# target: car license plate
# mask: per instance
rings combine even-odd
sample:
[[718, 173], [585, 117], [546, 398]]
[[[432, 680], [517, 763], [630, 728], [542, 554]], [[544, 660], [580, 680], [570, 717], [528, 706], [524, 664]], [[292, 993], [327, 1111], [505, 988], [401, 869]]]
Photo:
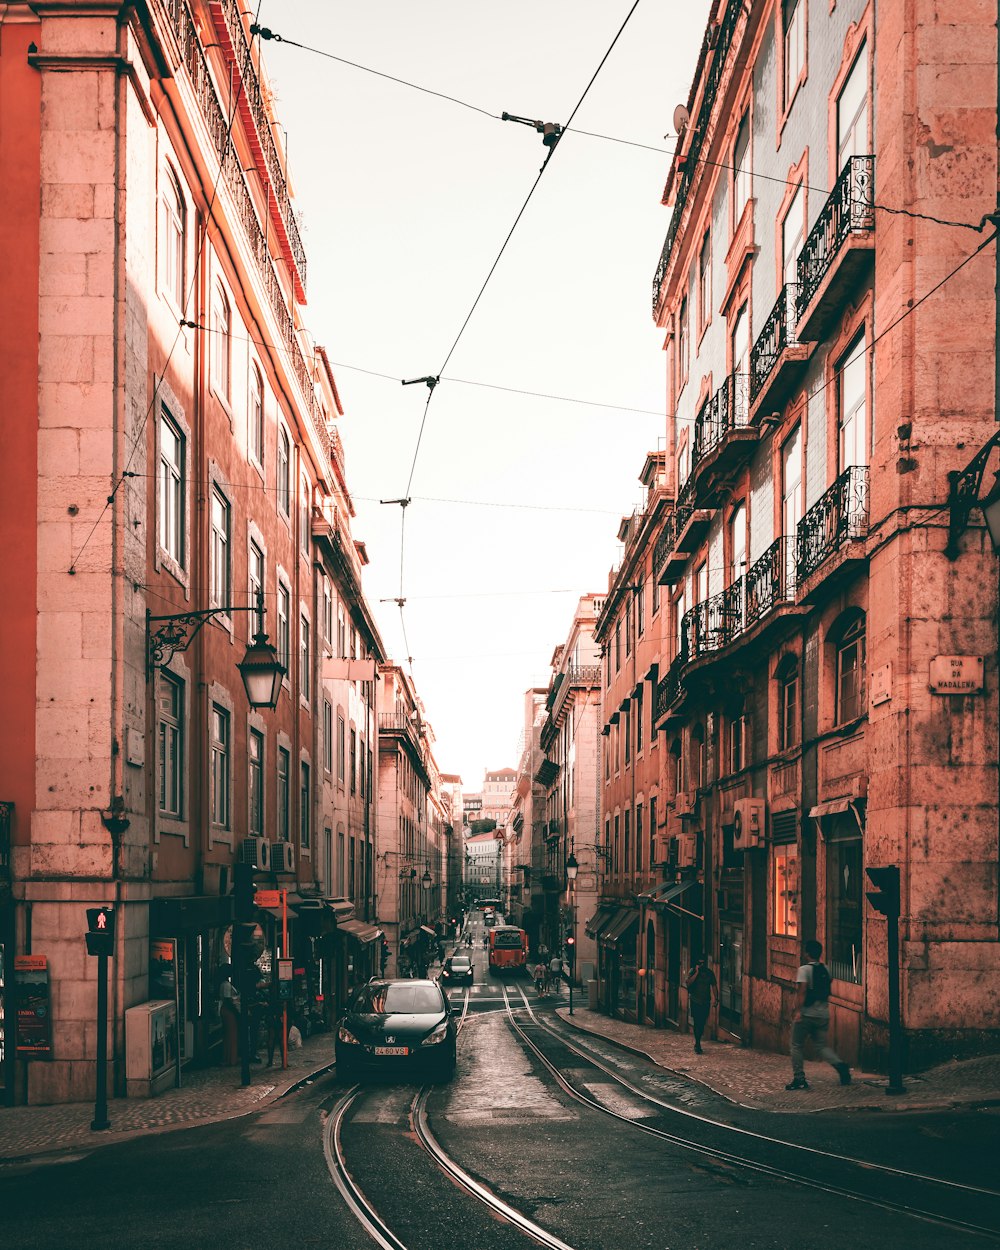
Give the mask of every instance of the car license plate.
[[375, 1046], [374, 1050], [375, 1056], [406, 1056], [409, 1048], [401, 1046]]

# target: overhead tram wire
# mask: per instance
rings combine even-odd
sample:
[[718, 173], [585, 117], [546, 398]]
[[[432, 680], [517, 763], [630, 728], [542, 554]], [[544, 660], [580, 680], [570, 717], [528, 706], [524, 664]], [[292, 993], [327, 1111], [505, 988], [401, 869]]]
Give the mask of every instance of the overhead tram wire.
[[[119, 489], [127, 478], [141, 476], [130, 471], [130, 466], [142, 441], [147, 423], [157, 401], [161, 383], [165, 377], [185, 324], [194, 324], [181, 317], [170, 348], [159, 375], [155, 377], [153, 392], [144, 414], [124, 467], [107, 498], [104, 506], [79, 550], [73, 558], [68, 570], [69, 575], [75, 575], [77, 565], [103, 518], [116, 499]], [[234, 97], [225, 135], [225, 146], [228, 153], [244, 83], [250, 69], [255, 35], [251, 34], [251, 39], [247, 49], [247, 61]], [[199, 278], [199, 267], [208, 238], [208, 229], [204, 228], [197, 252], [183, 310], [186, 315]], [[212, 220], [219, 187], [223, 174], [225, 161], [224, 157], [219, 159], [219, 166], [208, 205], [206, 217], [208, 221]], [[258, 0], [254, 26], [259, 16], [264, 0]]]

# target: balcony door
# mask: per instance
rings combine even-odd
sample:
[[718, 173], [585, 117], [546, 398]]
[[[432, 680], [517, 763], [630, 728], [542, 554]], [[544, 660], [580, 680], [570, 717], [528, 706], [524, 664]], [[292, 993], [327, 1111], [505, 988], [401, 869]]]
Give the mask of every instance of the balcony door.
[[867, 359], [865, 335], [862, 331], [845, 353], [839, 372], [840, 471], [857, 466], [866, 466], [869, 461], [866, 391]]
[[783, 592], [787, 597], [795, 587], [796, 549], [798, 522], [802, 519], [804, 507], [802, 468], [801, 426], [797, 426], [782, 448], [782, 516], [781, 535], [785, 541], [783, 564], [784, 580]]
[[746, 426], [748, 415], [750, 356], [751, 345], [748, 307], [745, 303], [739, 310], [733, 323], [731, 339], [731, 351], [733, 383], [731, 424], [735, 426]]
[[848, 159], [853, 156], [868, 155], [871, 150], [869, 138], [868, 79], [868, 63], [867, 44], [863, 43], [837, 100], [836, 108], [838, 171], [842, 171]]

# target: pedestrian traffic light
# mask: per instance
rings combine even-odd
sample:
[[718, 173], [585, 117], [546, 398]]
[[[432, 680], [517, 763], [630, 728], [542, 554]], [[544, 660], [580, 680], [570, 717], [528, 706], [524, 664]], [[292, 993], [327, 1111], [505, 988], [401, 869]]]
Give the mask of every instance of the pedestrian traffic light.
[[895, 865], [866, 868], [866, 874], [876, 889], [867, 893], [867, 898], [875, 910], [884, 915], [898, 917], [900, 912], [900, 877], [899, 868]]
[[95, 956], [112, 956], [114, 952], [115, 930], [115, 913], [113, 908], [107, 907], [87, 908], [88, 931], [85, 935], [86, 939], [88, 955]]

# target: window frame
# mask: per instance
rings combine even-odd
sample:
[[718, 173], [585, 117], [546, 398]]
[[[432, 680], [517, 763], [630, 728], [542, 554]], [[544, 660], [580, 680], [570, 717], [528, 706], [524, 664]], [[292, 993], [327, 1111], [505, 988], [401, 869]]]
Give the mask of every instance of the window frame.
[[231, 831], [231, 775], [232, 717], [229, 709], [213, 700], [210, 716], [210, 821], [214, 828], [226, 831]]
[[[161, 293], [167, 297], [177, 311], [184, 313], [186, 301], [187, 206], [180, 180], [170, 165], [164, 168], [164, 177], [160, 195], [161, 215]], [[168, 194], [172, 194], [173, 202], [168, 199]]]
[[247, 411], [248, 415], [248, 452], [250, 460], [263, 472], [266, 464], [266, 423], [263, 374], [256, 361], [251, 361], [249, 374]]
[[289, 842], [291, 829], [290, 776], [291, 749], [278, 743], [276, 757], [276, 833], [278, 841]]
[[210, 510], [210, 541], [209, 602], [211, 607], [222, 608], [230, 606], [232, 590], [232, 505], [219, 486], [214, 482], [211, 489]]
[[[866, 688], [866, 621], [864, 615], [856, 615], [844, 627], [835, 644], [834, 727], [849, 724], [859, 719], [864, 713], [864, 703]], [[845, 679], [848, 672], [852, 673], [852, 698], [845, 710]], [[851, 652], [855, 656], [850, 669], [845, 669], [845, 659]]]
[[711, 227], [704, 232], [698, 260], [698, 285], [699, 301], [698, 316], [699, 340], [712, 320], [712, 252]]
[[799, 912], [801, 888], [801, 859], [797, 842], [791, 841], [773, 844], [771, 858], [771, 900], [770, 931], [772, 936], [794, 938], [800, 936], [801, 924]]
[[[157, 760], [158, 766], [157, 811], [159, 818], [173, 821], [183, 821], [185, 805], [184, 776], [185, 679], [162, 668], [158, 670], [160, 684], [158, 690], [157, 715]], [[164, 714], [163, 689], [171, 690], [171, 712]], [[169, 805], [165, 802], [167, 789], [171, 792]], [[170, 769], [167, 761], [172, 761]]]
[[283, 422], [279, 422], [277, 434], [276, 473], [276, 509], [286, 520], [290, 520], [291, 512], [292, 450], [293, 444], [290, 433]]
[[[733, 142], [731, 163], [731, 196], [733, 208], [732, 232], [734, 236], [752, 199], [752, 138], [749, 109], [745, 109], [737, 125]], [[742, 156], [740, 150], [742, 142], [743, 146]]]
[[[158, 459], [157, 542], [160, 553], [179, 571], [185, 570], [187, 554], [187, 532], [186, 521], [187, 499], [187, 433], [165, 404], [161, 404], [158, 428]], [[175, 458], [168, 457], [164, 435], [165, 431], [169, 433], [177, 453]]]
[[232, 407], [232, 305], [221, 279], [216, 279], [213, 288], [212, 308], [211, 379], [212, 389], [228, 409]]
[[300, 759], [299, 814], [299, 845], [302, 850], [310, 850], [311, 846], [312, 814], [312, 789], [311, 768], [308, 760]]
[[[264, 732], [251, 726], [248, 731], [247, 748], [247, 828], [250, 835], [263, 837], [265, 833], [265, 785], [264, 778], [266, 745]], [[254, 746], [259, 747], [259, 755], [255, 757]]]
[[778, 10], [781, 22], [782, 73], [781, 78], [782, 100], [782, 117], [786, 116], [790, 110], [800, 87], [807, 77], [808, 0], [781, 0]]

